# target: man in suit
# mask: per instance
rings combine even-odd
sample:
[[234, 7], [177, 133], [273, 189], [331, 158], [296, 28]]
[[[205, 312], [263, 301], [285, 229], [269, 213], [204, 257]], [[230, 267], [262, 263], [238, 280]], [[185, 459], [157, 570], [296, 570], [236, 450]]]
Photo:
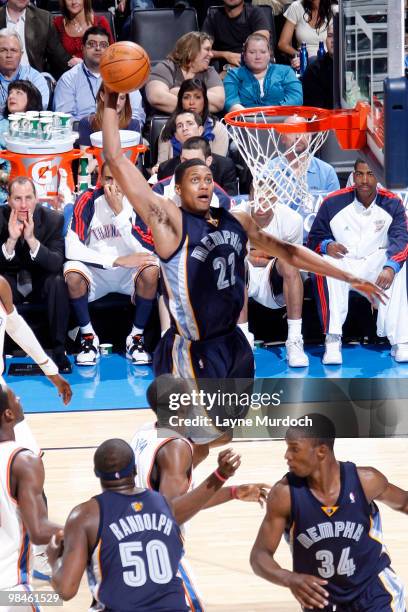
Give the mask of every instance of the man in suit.
[[201, 159], [203, 154], [206, 162], [209, 166], [212, 172], [215, 183], [230, 195], [236, 195], [238, 191], [235, 165], [231, 159], [211, 152], [207, 141], [203, 137], [197, 136], [193, 136], [183, 143], [181, 156], [174, 157], [160, 164], [158, 169], [157, 176], [158, 182], [174, 175], [176, 167], [188, 157], [182, 159], [184, 151], [189, 151], [189, 158], [193, 158], [191, 152], [195, 150], [198, 154], [194, 156]]
[[40, 72], [50, 69], [54, 77], [58, 78], [61, 74], [77, 62], [77, 58], [72, 58], [65, 50], [60, 41], [52, 20], [51, 12], [38, 8], [30, 3], [30, 0], [8, 0], [5, 6], [0, 7], [0, 28], [7, 28], [16, 30], [24, 43], [22, 63], [28, 64]]
[[71, 371], [70, 363], [65, 353], [65, 337], [68, 325], [69, 309], [68, 295], [62, 272], [64, 259], [63, 216], [38, 204], [33, 181], [29, 178], [20, 176], [10, 181], [8, 206], [0, 207], [0, 271], [11, 286], [14, 304], [18, 305], [27, 299], [47, 304], [49, 331], [54, 350], [54, 358], [60, 372], [67, 373]]

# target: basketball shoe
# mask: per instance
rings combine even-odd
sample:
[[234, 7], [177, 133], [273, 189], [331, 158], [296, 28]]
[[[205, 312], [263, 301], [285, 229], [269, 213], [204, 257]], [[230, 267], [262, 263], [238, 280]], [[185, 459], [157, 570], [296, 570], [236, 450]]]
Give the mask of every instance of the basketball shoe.
[[325, 365], [342, 365], [342, 354], [341, 350], [342, 344], [340, 335], [332, 334], [327, 334], [325, 342], [325, 352], [323, 356], [322, 363]]
[[152, 358], [150, 354], [146, 351], [144, 344], [144, 340], [142, 335], [130, 335], [126, 338], [126, 356], [133, 364], [138, 365], [143, 365], [148, 364], [152, 362]]
[[289, 367], [306, 367], [309, 365], [309, 361], [308, 357], [304, 351], [303, 346], [303, 338], [301, 337], [292, 339], [288, 339], [285, 344], [286, 348], [286, 358], [288, 362]]
[[399, 344], [393, 345], [391, 349], [391, 355], [395, 360], [396, 361], [401, 363], [408, 362], [408, 343], [401, 343]]
[[80, 352], [76, 355], [76, 364], [79, 366], [92, 366], [96, 365], [96, 363], [100, 356], [99, 347], [99, 339], [97, 335], [91, 334], [84, 334], [81, 338], [81, 348]]

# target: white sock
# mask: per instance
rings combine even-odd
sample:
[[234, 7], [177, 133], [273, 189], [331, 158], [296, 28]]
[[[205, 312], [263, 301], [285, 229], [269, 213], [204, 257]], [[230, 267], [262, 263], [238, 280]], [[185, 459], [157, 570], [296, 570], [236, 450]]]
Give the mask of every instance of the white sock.
[[238, 326], [245, 335], [248, 335], [249, 332], [248, 321], [244, 323], [239, 323], [237, 324]]
[[90, 321], [88, 324], [82, 327], [82, 326], [80, 327], [81, 335], [86, 335], [91, 334], [96, 335], [92, 325]]
[[132, 337], [136, 335], [138, 335], [142, 336], [145, 329], [137, 328], [134, 324], [132, 328], [131, 335]]
[[342, 336], [337, 334], [326, 334], [326, 336], [325, 341], [328, 343], [332, 343], [341, 341]]
[[293, 320], [291, 319], [287, 319], [288, 329], [288, 340], [293, 340], [297, 339], [302, 338], [302, 319], [297, 319]]

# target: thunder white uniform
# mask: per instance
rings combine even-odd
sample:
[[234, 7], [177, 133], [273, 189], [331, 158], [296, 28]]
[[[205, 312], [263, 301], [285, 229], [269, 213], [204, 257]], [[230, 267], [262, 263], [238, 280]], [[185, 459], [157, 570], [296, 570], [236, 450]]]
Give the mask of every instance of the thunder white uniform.
[[[13, 590], [25, 592], [31, 592], [30, 580], [31, 544], [26, 530], [23, 524], [17, 502], [11, 495], [10, 486], [10, 479], [13, 460], [18, 453], [23, 450], [20, 444], [14, 441], [0, 442], [0, 590]], [[29, 606], [17, 606], [23, 612], [40, 609], [31, 605]], [[12, 612], [17, 607], [0, 606], [0, 612]]]
[[[281, 287], [274, 286], [272, 274], [276, 261], [275, 257], [264, 267], [259, 267], [253, 266], [248, 260], [248, 297], [252, 298], [262, 305], [272, 309], [277, 309], [285, 306], [284, 298]], [[293, 244], [302, 244], [303, 240], [303, 219], [299, 213], [285, 205], [276, 203], [274, 207], [274, 214], [269, 224], [262, 230], [275, 237], [289, 242]], [[251, 207], [247, 201], [243, 201], [232, 210], [237, 211], [241, 211], [251, 214]]]
[[105, 199], [103, 188], [86, 191], [75, 204], [72, 220], [65, 239], [66, 258], [68, 259], [64, 266], [64, 275], [71, 271], [80, 273], [85, 279], [89, 288], [88, 301], [92, 302], [112, 292], [133, 296], [136, 276], [142, 269], [134, 268], [113, 267], [113, 263], [118, 257], [140, 252], [150, 253], [132, 233], [132, 219], [134, 215], [133, 208], [124, 196], [123, 201], [123, 210], [116, 216]]
[[[164, 436], [166, 432], [162, 429], [158, 430], [154, 423], [148, 423], [137, 431], [131, 442], [131, 446], [135, 452], [136, 470], [136, 486], [158, 490], [158, 483], [154, 482], [154, 474], [153, 469], [158, 451], [170, 441], [178, 438], [187, 444], [190, 450], [192, 459], [193, 449], [191, 444], [187, 439], [177, 435], [174, 431], [168, 430], [168, 437], [161, 437], [157, 436], [160, 430], [160, 436]], [[188, 562], [184, 557], [179, 566], [179, 574], [183, 581], [187, 604], [189, 605], [192, 612], [200, 612], [204, 610], [201, 603], [195, 584], [191, 568]], [[190, 473], [189, 492], [193, 487], [193, 466]], [[180, 529], [184, 536], [184, 524]]]

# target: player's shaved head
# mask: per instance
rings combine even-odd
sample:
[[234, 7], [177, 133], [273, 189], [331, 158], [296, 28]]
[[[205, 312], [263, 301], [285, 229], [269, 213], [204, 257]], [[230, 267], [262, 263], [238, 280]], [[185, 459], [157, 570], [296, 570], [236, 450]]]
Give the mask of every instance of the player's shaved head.
[[7, 385], [3, 382], [0, 386], [0, 417], [2, 416], [4, 412], [9, 406], [9, 400], [8, 389]]
[[134, 458], [133, 450], [127, 442], [121, 439], [108, 439], [99, 446], [94, 455], [94, 467], [96, 472], [105, 473], [112, 473], [119, 472], [128, 466]]
[[169, 410], [172, 399], [175, 395], [182, 395], [191, 391], [191, 386], [186, 379], [178, 378], [170, 374], [163, 374], [155, 379], [149, 386], [146, 393], [147, 400], [151, 408], [157, 416], [159, 410], [163, 410], [167, 412]]
[[311, 425], [297, 425], [289, 427], [286, 433], [286, 439], [288, 442], [300, 439], [306, 439], [313, 440], [314, 446], [325, 445], [327, 446], [332, 450], [334, 446], [335, 436], [335, 427], [333, 423], [329, 418], [322, 414], [316, 413], [305, 415], [303, 420], [307, 423], [311, 423]]

